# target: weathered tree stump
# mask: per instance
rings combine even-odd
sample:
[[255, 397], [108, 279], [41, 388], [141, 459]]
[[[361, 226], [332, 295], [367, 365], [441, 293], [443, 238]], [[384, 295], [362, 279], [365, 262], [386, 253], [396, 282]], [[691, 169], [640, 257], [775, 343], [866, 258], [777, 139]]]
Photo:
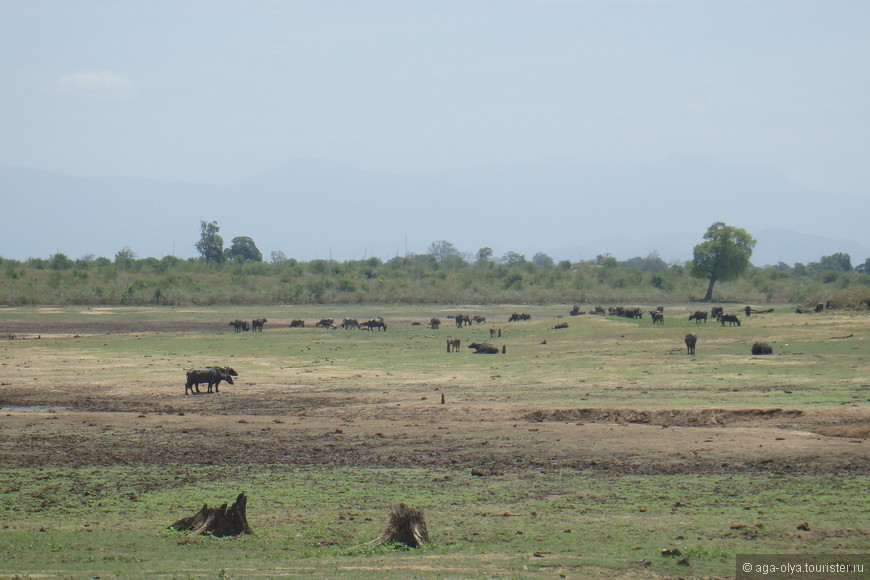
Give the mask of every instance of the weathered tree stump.
[[407, 507], [403, 502], [392, 507], [389, 523], [385, 531], [377, 538], [362, 545], [365, 546], [375, 546], [390, 542], [396, 542], [413, 548], [417, 548], [430, 541], [428, 535], [422, 508], [414, 509]]
[[238, 536], [244, 534], [253, 534], [246, 518], [246, 505], [247, 499], [244, 493], [240, 493], [234, 503], [228, 508], [226, 502], [218, 508], [209, 508], [206, 504], [194, 515], [177, 521], [168, 527], [180, 531], [189, 531], [188, 537], [201, 534], [208, 533], [215, 537]]

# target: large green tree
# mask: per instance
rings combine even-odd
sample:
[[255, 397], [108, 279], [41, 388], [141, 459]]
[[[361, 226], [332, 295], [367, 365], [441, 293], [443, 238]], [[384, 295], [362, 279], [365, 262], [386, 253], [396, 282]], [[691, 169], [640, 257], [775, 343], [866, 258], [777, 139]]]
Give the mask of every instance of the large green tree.
[[227, 251], [228, 258], [232, 260], [238, 259], [242, 261], [254, 261], [259, 262], [263, 260], [263, 256], [252, 239], [246, 235], [233, 238], [230, 248]]
[[208, 222], [203, 220], [201, 223], [201, 239], [194, 245], [208, 264], [209, 262], [218, 263], [223, 263], [226, 258], [223, 247], [223, 239], [219, 234], [220, 229], [216, 221]]
[[726, 281], [735, 279], [746, 270], [750, 263], [750, 259], [756, 240], [747, 232], [743, 229], [727, 225], [722, 222], [716, 222], [709, 227], [703, 237], [705, 241], [694, 247], [691, 275], [697, 278], [704, 278], [710, 280], [704, 300], [711, 301], [714, 286], [717, 281]]

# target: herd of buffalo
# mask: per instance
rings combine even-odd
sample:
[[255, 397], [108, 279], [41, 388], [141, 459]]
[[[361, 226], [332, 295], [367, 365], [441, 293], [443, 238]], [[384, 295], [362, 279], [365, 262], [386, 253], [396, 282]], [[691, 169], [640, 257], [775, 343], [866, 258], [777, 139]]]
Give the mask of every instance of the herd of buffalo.
[[[239, 376], [233, 368], [216, 366], [187, 370], [186, 375], [185, 394], [199, 394], [199, 384], [206, 384], [208, 393], [219, 392], [218, 386], [222, 380], [233, 385], [233, 377]], [[335, 319], [325, 318], [315, 322], [314, 327], [333, 330], [337, 328], [387, 332], [387, 324], [381, 316], [362, 321], [352, 318], [344, 318], [338, 325]], [[709, 318], [728, 326], [741, 326], [740, 318], [735, 313], [725, 313], [722, 306], [713, 306], [710, 312], [699, 310], [689, 315], [688, 320], [706, 324]], [[597, 305], [589, 314], [618, 316], [635, 319], [643, 318], [645, 311], [638, 307], [614, 307], [606, 308]], [[229, 323], [237, 333], [249, 331], [262, 332], [267, 319], [263, 318], [250, 321], [237, 319]], [[486, 342], [473, 342], [467, 347], [478, 354], [506, 354], [506, 346], [498, 347]], [[452, 318], [457, 328], [475, 323], [480, 324], [486, 322], [486, 317], [458, 314], [447, 318]], [[755, 342], [750, 350], [753, 355], [772, 354], [772, 347], [764, 342]], [[694, 355], [698, 338], [696, 333], [689, 333], [684, 337], [688, 355]], [[660, 306], [648, 313], [654, 325], [664, 325], [664, 308]], [[447, 338], [447, 353], [459, 352], [461, 342], [459, 338]], [[747, 318], [752, 315], [773, 312], [772, 308], [760, 310], [747, 306], [742, 310]], [[523, 312], [513, 312], [507, 322], [531, 320], [531, 315]], [[825, 304], [820, 303], [811, 308], [798, 307], [796, 313], [819, 312], [826, 308]], [[437, 330], [443, 323], [440, 318], [432, 317], [426, 326]], [[290, 322], [290, 328], [305, 328], [305, 320], [295, 319]], [[576, 305], [568, 312], [572, 316], [587, 314]], [[493, 327], [490, 331], [490, 338], [501, 337], [501, 329]], [[554, 329], [567, 328], [567, 323], [560, 323]], [[412, 325], [423, 325], [417, 321]]]

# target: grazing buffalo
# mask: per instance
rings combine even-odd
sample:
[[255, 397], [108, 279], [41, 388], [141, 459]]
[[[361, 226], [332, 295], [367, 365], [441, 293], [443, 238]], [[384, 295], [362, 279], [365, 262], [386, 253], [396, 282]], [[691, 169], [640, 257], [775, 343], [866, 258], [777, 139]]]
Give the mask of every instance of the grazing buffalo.
[[387, 330], [387, 326], [382, 317], [376, 317], [360, 324], [360, 328], [363, 329], [372, 330], [376, 328], [380, 331], [381, 329], [385, 331]]
[[516, 321], [526, 321], [531, 319], [531, 315], [527, 313], [520, 313], [514, 312], [509, 318], [509, 322]]
[[460, 338], [454, 339], [447, 339], [447, 353], [454, 352], [458, 352], [460, 347]]
[[432, 317], [434, 318], [431, 318], [429, 324], [430, 328], [435, 329], [439, 329], [441, 324], [441, 319], [436, 317]]
[[696, 324], [702, 321], [706, 324], [707, 320], [707, 313], [704, 311], [696, 311], [694, 314], [690, 314], [688, 320], [690, 321], [694, 319], [696, 322]]
[[356, 319], [344, 318], [341, 327], [347, 330], [354, 328], [359, 329], [360, 327], [359, 323]]
[[724, 313], [724, 308], [721, 306], [715, 306], [711, 308], [711, 317], [716, 319]]
[[459, 314], [454, 317], [457, 328], [461, 328], [465, 325], [471, 325], [472, 321], [468, 315], [463, 314]]
[[653, 324], [657, 324], [664, 325], [664, 317], [662, 312], [656, 311], [650, 311], [650, 314]]
[[315, 323], [315, 327], [321, 327], [327, 329], [336, 329], [337, 327], [334, 322], [334, 319], [322, 319]]
[[204, 383], [208, 385], [207, 393], [212, 393], [212, 387], [215, 393], [219, 392], [218, 386], [221, 381], [225, 381], [230, 384], [234, 384], [233, 377], [239, 375], [236, 371], [230, 367], [207, 367], [200, 369], [191, 369], [186, 372], [185, 395], [189, 394], [196, 394], [200, 393], [199, 384]]
[[301, 319], [293, 319], [290, 324], [290, 328], [304, 328], [305, 326], [305, 321]]
[[687, 354], [691, 355], [695, 355], [695, 348], [697, 340], [697, 335], [693, 333], [690, 333], [685, 336], [685, 343], [687, 347]]
[[231, 321], [228, 325], [234, 327], [234, 332], [239, 333], [243, 331], [249, 331], [249, 327], [247, 321], [239, 320], [238, 319]]
[[741, 324], [739, 318], [734, 314], [721, 314], [718, 319], [724, 327], [727, 321], [731, 327], [735, 324], [739, 327]]
[[763, 355], [772, 354], [772, 347], [768, 344], [764, 342], [757, 342], [752, 345], [751, 351], [753, 355]]
[[480, 343], [474, 342], [467, 347], [474, 350], [476, 354], [497, 354], [501, 351], [497, 347], [488, 343]]
[[262, 332], [264, 324], [269, 320], [264, 318], [262, 319], [258, 319], [252, 320], [252, 332]]

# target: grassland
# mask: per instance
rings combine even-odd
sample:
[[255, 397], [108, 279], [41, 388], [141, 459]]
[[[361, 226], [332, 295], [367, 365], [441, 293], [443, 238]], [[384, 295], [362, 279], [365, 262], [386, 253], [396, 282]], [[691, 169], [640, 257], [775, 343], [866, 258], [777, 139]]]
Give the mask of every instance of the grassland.
[[[4, 548], [0, 556], [0, 577], [246, 578], [251, 577], [458, 578], [733, 577], [735, 553], [868, 553], [870, 548], [868, 477], [870, 473], [870, 315], [844, 311], [799, 315], [783, 305], [734, 327], [688, 322], [695, 305], [665, 305], [665, 324], [589, 315], [568, 317], [568, 306], [362, 306], [159, 308], [5, 308], [0, 318], [0, 354], [0, 521]], [[166, 527], [202, 506], [231, 502], [240, 491], [249, 495], [248, 519], [256, 535], [230, 539], [185, 536]], [[401, 502], [424, 509], [432, 544], [418, 550], [360, 547], [383, 531], [391, 505]], [[240, 378], [216, 395], [184, 396], [184, 369], [209, 364], [233, 366]], [[319, 318], [383, 316], [390, 327], [385, 333], [309, 328]], [[233, 333], [230, 319], [267, 317], [264, 333]], [[505, 346], [505, 355], [473, 355], [465, 346], [476, 339]], [[459, 312], [486, 316], [487, 323], [457, 329], [448, 317]], [[749, 346], [759, 339], [773, 345], [773, 356], [751, 356]], [[697, 355], [687, 356], [682, 340], [687, 331], [698, 333]], [[461, 353], [446, 353], [448, 337], [462, 339]], [[506, 322], [519, 309], [532, 313], [529, 322]], [[424, 326], [435, 315], [445, 323], [438, 331]], [[306, 329], [288, 328], [295, 317], [307, 320]], [[679, 550], [680, 556], [662, 557], [662, 550]]]

